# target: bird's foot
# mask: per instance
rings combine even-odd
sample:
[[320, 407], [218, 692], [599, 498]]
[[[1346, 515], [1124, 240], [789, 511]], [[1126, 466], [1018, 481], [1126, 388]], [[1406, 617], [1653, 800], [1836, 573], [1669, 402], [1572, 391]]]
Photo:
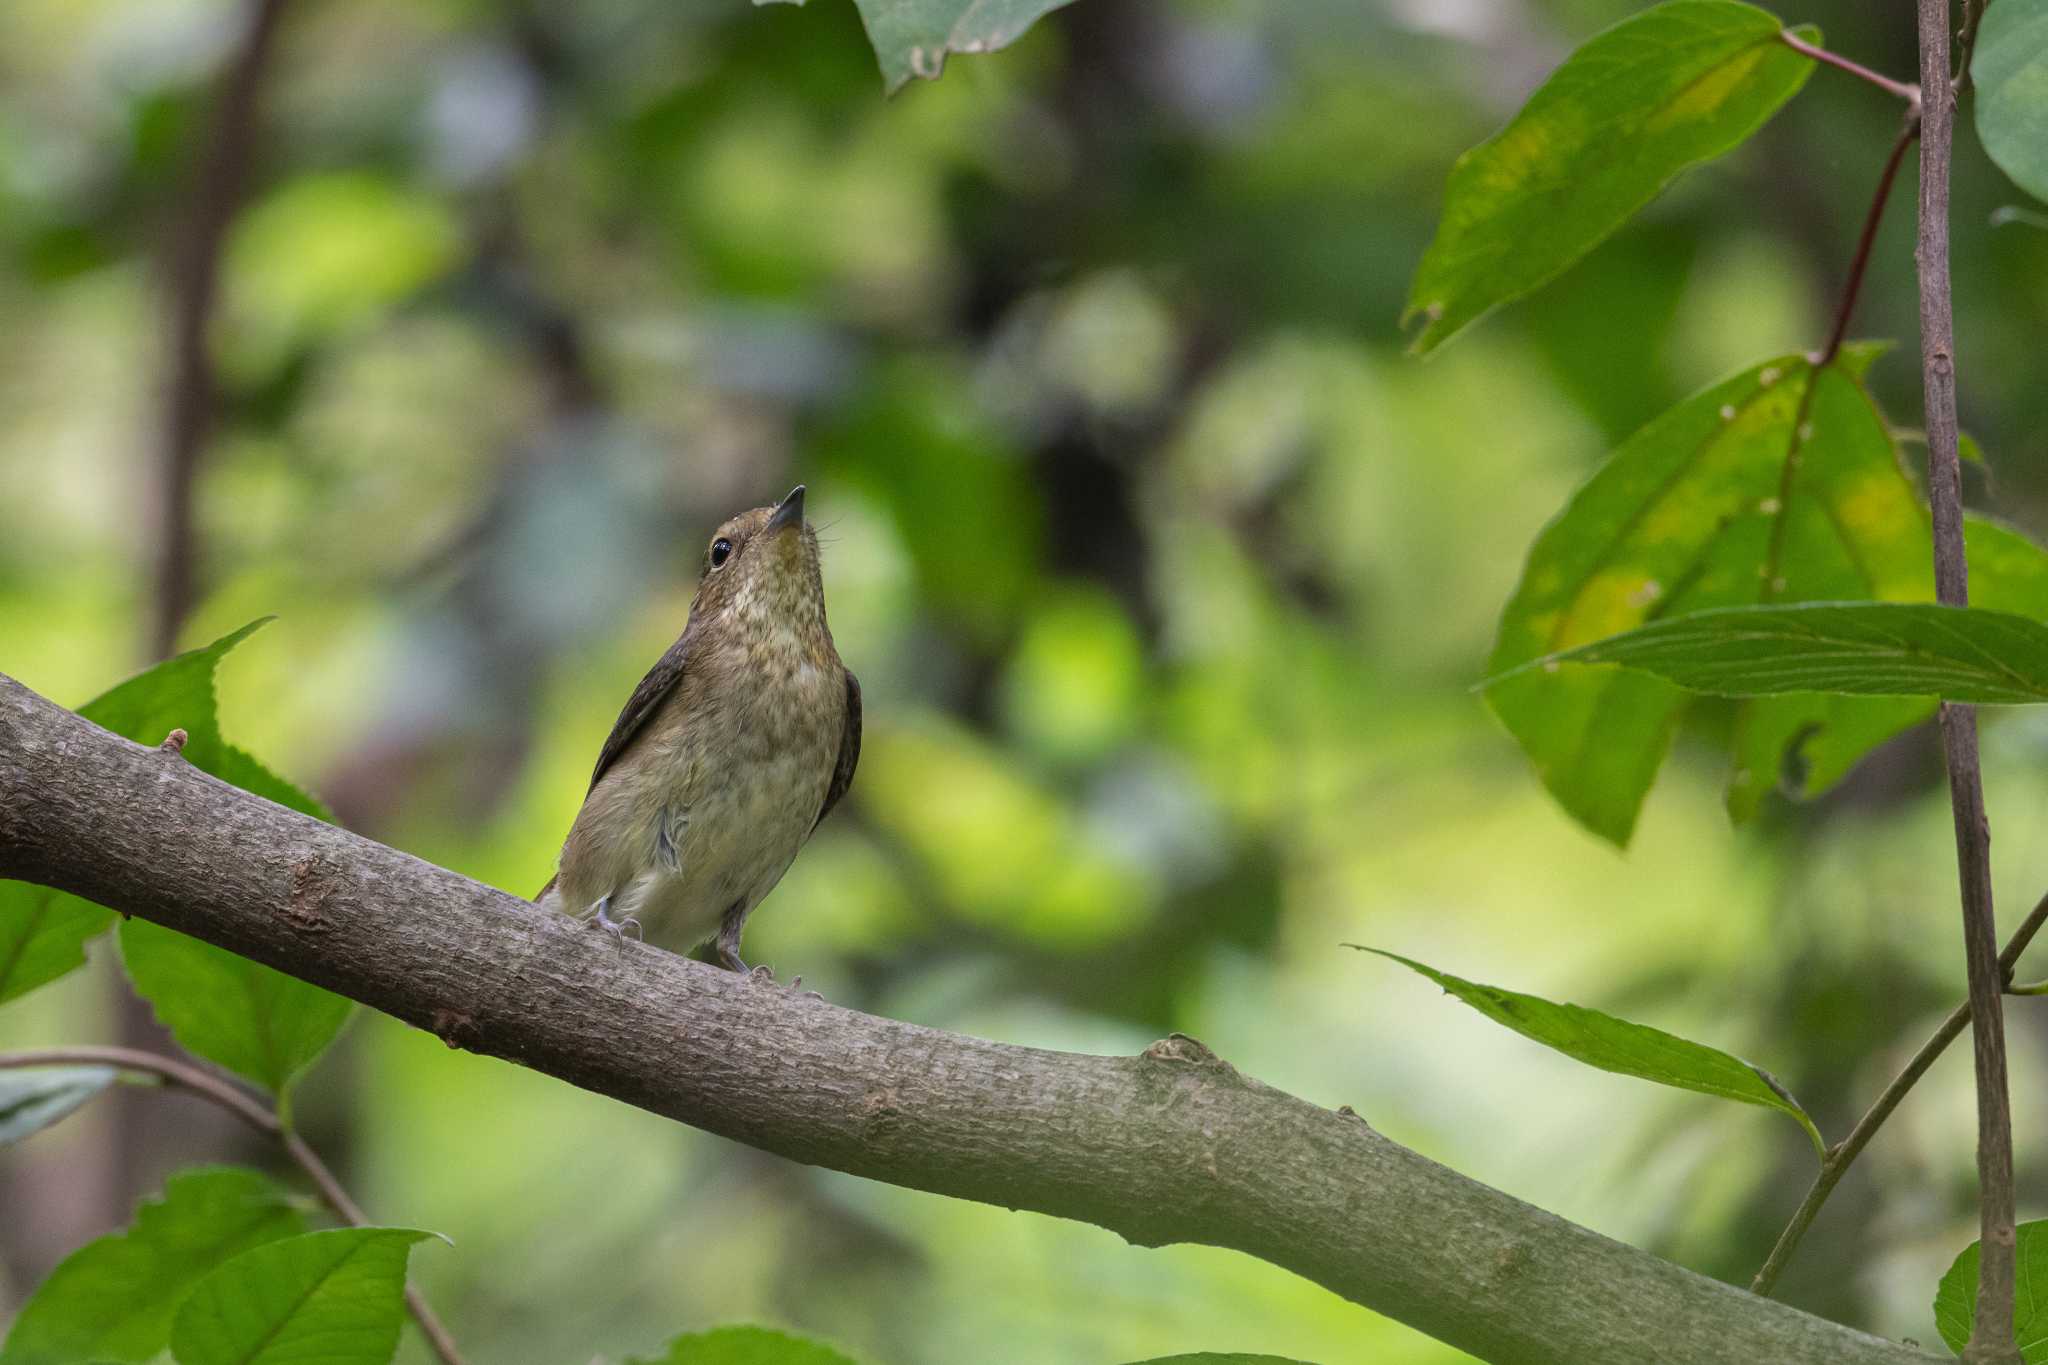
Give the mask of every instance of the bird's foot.
[[595, 905], [589, 922], [612, 937], [615, 942], [623, 943], [628, 927], [633, 931], [632, 936], [637, 940], [643, 940], [642, 927], [637, 919], [629, 916], [616, 920], [612, 919], [609, 914], [611, 896], [602, 897]]

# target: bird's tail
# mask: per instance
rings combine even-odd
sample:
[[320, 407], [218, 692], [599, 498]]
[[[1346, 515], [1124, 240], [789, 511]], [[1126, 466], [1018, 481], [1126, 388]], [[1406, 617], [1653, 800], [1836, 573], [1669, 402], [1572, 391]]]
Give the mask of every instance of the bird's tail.
[[548, 881], [534, 898], [534, 904], [546, 909], [561, 910], [561, 897], [557, 887], [559, 874]]

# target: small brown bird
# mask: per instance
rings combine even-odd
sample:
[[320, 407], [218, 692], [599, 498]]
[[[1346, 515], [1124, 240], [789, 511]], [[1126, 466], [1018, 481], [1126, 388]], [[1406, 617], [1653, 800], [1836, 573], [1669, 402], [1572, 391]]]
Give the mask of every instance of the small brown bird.
[[716, 934], [718, 958], [728, 969], [745, 972], [738, 950], [745, 918], [778, 882], [812, 832], [849, 788], [860, 752], [862, 710], [859, 683], [839, 659], [827, 624], [817, 539], [804, 517], [805, 488], [800, 484], [780, 504], [745, 511], [719, 527], [705, 553], [700, 583], [683, 633], [634, 689], [600, 752], [586, 797], [563, 846], [557, 874], [535, 900], [544, 907], [582, 915], [616, 936], [632, 925], [649, 941], [684, 952]]

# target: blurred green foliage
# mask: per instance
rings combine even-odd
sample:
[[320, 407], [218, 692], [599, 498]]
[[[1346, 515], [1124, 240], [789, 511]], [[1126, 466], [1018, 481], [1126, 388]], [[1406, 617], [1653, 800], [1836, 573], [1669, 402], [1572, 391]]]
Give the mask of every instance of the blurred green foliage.
[[[1735, 1280], [1751, 1273], [1810, 1170], [1805, 1144], [1756, 1115], [1630, 1094], [1370, 971], [1336, 944], [1358, 937], [1763, 1056], [1833, 1132], [1960, 994], [1947, 811], [1920, 738], [1885, 747], [1818, 807], [1754, 790], [1755, 826], [1732, 833], [1720, 808], [1733, 709], [1693, 706], [1624, 859], [1567, 819], [1472, 694], [1529, 545], [1604, 454], [1687, 393], [1821, 337], [1897, 111], [1849, 78], [1822, 71], [1749, 145], [1682, 180], [1602, 248], [1423, 365], [1404, 358], [1396, 322], [1458, 153], [1487, 137], [1574, 45], [1639, 8], [1623, 0], [1504, 0], [1487, 6], [1082, 2], [885, 103], [856, 8], [609, 0], [574, 7], [349, 0], [290, 8], [266, 90], [249, 197], [223, 255], [220, 418], [195, 490], [200, 598], [184, 642], [278, 613], [219, 673], [226, 728], [364, 832], [524, 895], [542, 884], [620, 698], [680, 629], [703, 539], [722, 516], [811, 483], [837, 642], [866, 687], [869, 745], [854, 791], [750, 925], [749, 951], [857, 1008], [1038, 1045], [1125, 1052], [1184, 1028], [1239, 1065], [1557, 1212]], [[298, 1121], [376, 1217], [447, 1231], [457, 1246], [415, 1270], [473, 1359], [522, 1363], [646, 1353], [681, 1330], [750, 1319], [788, 1325], [876, 1362], [1125, 1360], [1202, 1349], [1422, 1365], [1458, 1355], [1262, 1263], [1197, 1247], [1138, 1252], [1106, 1233], [788, 1167], [369, 1016], [297, 1089]], [[237, 26], [228, 0], [12, 0], [0, 28], [0, 668], [70, 705], [135, 670], [153, 611], [166, 261]], [[1924, 1290], [1970, 1233], [1968, 1064], [1941, 1064], [1854, 1173], [1780, 1288], [1794, 1303], [1931, 1340]], [[1965, 420], [1990, 454], [2001, 516], [2040, 527], [2048, 390], [2036, 382], [2048, 235], [1987, 222], [2014, 192], [1966, 137], [1957, 169], [1957, 302]], [[102, 1106], [0, 1156], [0, 1312], [190, 1154], [123, 1138]], [[2022, 904], [2048, 883], [2038, 719], [2014, 718], [1986, 734], [2001, 895]], [[117, 978], [81, 971], [0, 1012], [6, 1044], [115, 1036]], [[1913, 70], [1910, 26], [1878, 8], [1827, 0], [1781, 14], [1885, 72]], [[1858, 334], [1913, 337], [1909, 219], [1898, 204], [1880, 236]], [[2045, 1159], [2039, 1032], [2013, 1011], [2022, 1187]], [[1900, 424], [1919, 410], [1913, 367], [1886, 360], [1867, 383]]]

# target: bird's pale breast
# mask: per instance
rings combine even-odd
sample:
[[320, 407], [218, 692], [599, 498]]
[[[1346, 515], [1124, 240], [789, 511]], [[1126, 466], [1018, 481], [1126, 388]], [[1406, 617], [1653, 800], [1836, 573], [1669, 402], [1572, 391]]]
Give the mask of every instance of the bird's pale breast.
[[[735, 903], [749, 910], [771, 891], [811, 832], [829, 787], [846, 711], [844, 672], [830, 652], [821, 658], [791, 631], [756, 632], [747, 646], [714, 645], [690, 659], [689, 672], [648, 726], [648, 732], [593, 788], [564, 849], [560, 885], [565, 908], [576, 914], [609, 894], [614, 918], [635, 917], [648, 941], [682, 950], [708, 938]], [[595, 830], [616, 831], [607, 842]]]

